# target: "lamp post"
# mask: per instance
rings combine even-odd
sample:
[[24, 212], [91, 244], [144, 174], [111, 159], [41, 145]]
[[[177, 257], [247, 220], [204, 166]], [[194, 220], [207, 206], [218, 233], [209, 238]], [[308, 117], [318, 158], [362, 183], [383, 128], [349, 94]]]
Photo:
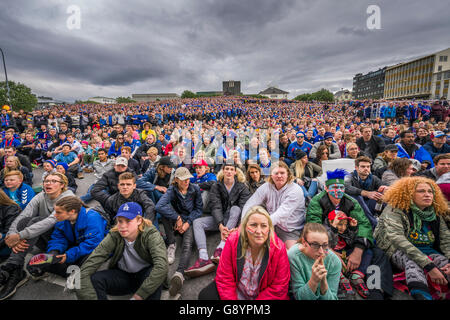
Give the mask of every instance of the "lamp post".
[[8, 81], [6, 66], [5, 61], [4, 53], [2, 49], [0, 47], [0, 51], [2, 55], [3, 64], [4, 68], [6, 82], [7, 92], [8, 103], [11, 110], [12, 111], [11, 101], [10, 96], [10, 91]]

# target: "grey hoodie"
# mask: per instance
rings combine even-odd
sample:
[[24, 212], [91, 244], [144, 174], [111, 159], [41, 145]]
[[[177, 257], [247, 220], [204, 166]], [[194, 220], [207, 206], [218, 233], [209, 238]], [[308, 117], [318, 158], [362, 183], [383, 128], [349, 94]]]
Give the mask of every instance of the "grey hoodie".
[[[67, 190], [55, 199], [51, 200], [45, 192], [41, 192], [35, 196], [20, 214], [12, 223], [8, 232], [7, 235], [19, 233], [21, 239], [32, 239], [44, 233], [52, 228], [57, 223], [55, 216], [54, 205], [58, 200], [67, 196], [74, 196], [74, 194], [71, 190]], [[30, 217], [33, 218], [38, 216], [44, 218], [44, 219], [18, 232], [17, 227], [17, 223], [24, 218]]]

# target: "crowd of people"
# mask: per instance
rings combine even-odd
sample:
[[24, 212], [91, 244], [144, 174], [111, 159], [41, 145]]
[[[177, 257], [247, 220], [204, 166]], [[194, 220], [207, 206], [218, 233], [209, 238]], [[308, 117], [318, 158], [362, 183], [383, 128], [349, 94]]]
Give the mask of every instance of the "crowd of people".
[[[106, 299], [110, 296], [130, 294], [134, 300], [161, 299], [162, 289], [168, 289], [171, 296], [178, 297], [185, 280], [216, 272], [214, 281], [199, 292], [199, 299], [331, 300], [348, 299], [358, 295], [364, 299], [381, 300], [391, 298], [396, 288], [419, 300], [449, 299], [450, 262], [450, 134], [449, 130], [450, 108], [447, 101], [351, 101], [336, 103], [261, 100], [245, 97], [213, 97], [148, 103], [68, 105], [48, 107], [30, 112], [2, 110], [0, 116], [0, 258], [0, 300], [8, 299], [31, 277], [35, 282], [52, 273], [74, 280], [67, 270], [72, 264], [81, 267], [80, 288], [75, 289], [78, 299]], [[95, 181], [83, 195], [77, 186], [85, 175], [94, 175]], [[207, 238], [212, 231], [220, 234], [220, 241], [208, 253]], [[368, 284], [373, 265], [380, 269], [376, 285]], [[353, 171], [340, 168], [341, 159], [354, 160]], [[169, 275], [169, 266], [176, 262], [176, 272]], [[197, 258], [193, 265], [188, 265], [192, 254]], [[324, 164], [332, 164], [333, 170], [324, 170]], [[42, 178], [37, 181], [35, 173], [42, 170]], [[27, 254], [40, 251], [28, 261]], [[181, 248], [177, 249], [177, 237], [181, 237]], [[106, 270], [98, 270], [107, 260]]]

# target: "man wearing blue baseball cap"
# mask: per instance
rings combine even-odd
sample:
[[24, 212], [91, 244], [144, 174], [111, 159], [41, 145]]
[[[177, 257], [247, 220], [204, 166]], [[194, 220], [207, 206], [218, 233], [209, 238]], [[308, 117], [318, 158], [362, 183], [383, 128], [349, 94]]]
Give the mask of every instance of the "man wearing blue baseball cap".
[[424, 149], [429, 152], [429, 153], [433, 159], [437, 156], [441, 154], [443, 154], [450, 153], [450, 146], [447, 142], [447, 135], [442, 131], [434, 131], [431, 137], [432, 141], [428, 142], [422, 146]]
[[[168, 274], [168, 264], [165, 244], [159, 232], [150, 221], [142, 217], [142, 208], [137, 202], [128, 202], [121, 205], [115, 217], [116, 223], [105, 238], [92, 253], [82, 266], [81, 271], [80, 288], [76, 291], [78, 299], [98, 300], [107, 300], [107, 295], [122, 295], [133, 294], [131, 300], [160, 300], [162, 285]], [[104, 262], [112, 257], [107, 270], [97, 271]]]
[[312, 148], [311, 144], [305, 141], [305, 136], [304, 132], [300, 131], [299, 130], [296, 134], [296, 136], [297, 140], [290, 144], [288, 148], [288, 149], [287, 157], [290, 159], [291, 163], [295, 161], [296, 160], [295, 156], [295, 152], [298, 148], [299, 149], [303, 151], [308, 155]]

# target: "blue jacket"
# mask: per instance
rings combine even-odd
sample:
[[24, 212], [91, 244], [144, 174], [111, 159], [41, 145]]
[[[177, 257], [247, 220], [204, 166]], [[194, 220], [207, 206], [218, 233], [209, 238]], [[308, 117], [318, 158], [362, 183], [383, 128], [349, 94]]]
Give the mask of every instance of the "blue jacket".
[[68, 220], [62, 221], [56, 223], [47, 248], [48, 253], [54, 250], [56, 250], [63, 254], [65, 253], [67, 257], [66, 262], [68, 263], [72, 263], [85, 256], [90, 254], [98, 245], [103, 240], [107, 233], [107, 222], [99, 213], [92, 209], [87, 212], [85, 207], [82, 207], [78, 215], [73, 233], [71, 224]]
[[[428, 168], [433, 168], [434, 166], [433, 160], [429, 152], [421, 146], [417, 144], [416, 145], [420, 148], [415, 151], [413, 158], [421, 162], [422, 164], [425, 160], [430, 162], [430, 167]], [[402, 158], [406, 158], [410, 159], [409, 155], [406, 151], [401, 145], [400, 143], [397, 143], [398, 148], [399, 148], [398, 152], [397, 157]]]
[[437, 155], [442, 154], [450, 153], [450, 145], [449, 145], [446, 143], [444, 143], [443, 147], [440, 149], [435, 148], [433, 144], [434, 143], [430, 141], [423, 145], [423, 147], [431, 156], [434, 159]]
[[25, 183], [22, 183], [20, 187], [14, 192], [9, 191], [6, 187], [3, 187], [3, 190], [7, 196], [13, 200], [20, 206], [22, 210], [25, 208], [35, 195], [35, 193], [31, 186]]
[[312, 145], [309, 143], [305, 141], [304, 141], [302, 145], [300, 146], [297, 141], [293, 141], [288, 147], [288, 151], [287, 154], [288, 158], [294, 159], [295, 161], [295, 150], [300, 149], [306, 153], [309, 157], [309, 154], [312, 148]]
[[170, 186], [165, 194], [161, 197], [156, 206], [156, 210], [162, 216], [171, 220], [177, 220], [178, 216], [181, 216], [183, 222], [188, 222], [191, 226], [195, 219], [201, 217], [203, 210], [203, 204], [200, 187], [198, 185], [190, 184], [188, 188], [187, 194], [183, 197], [176, 186]]
[[207, 173], [203, 175], [203, 176], [199, 178], [197, 177], [197, 173], [193, 173], [193, 178], [190, 178], [190, 183], [198, 184], [201, 183], [211, 181], [217, 181], [216, 175], [213, 173]]

